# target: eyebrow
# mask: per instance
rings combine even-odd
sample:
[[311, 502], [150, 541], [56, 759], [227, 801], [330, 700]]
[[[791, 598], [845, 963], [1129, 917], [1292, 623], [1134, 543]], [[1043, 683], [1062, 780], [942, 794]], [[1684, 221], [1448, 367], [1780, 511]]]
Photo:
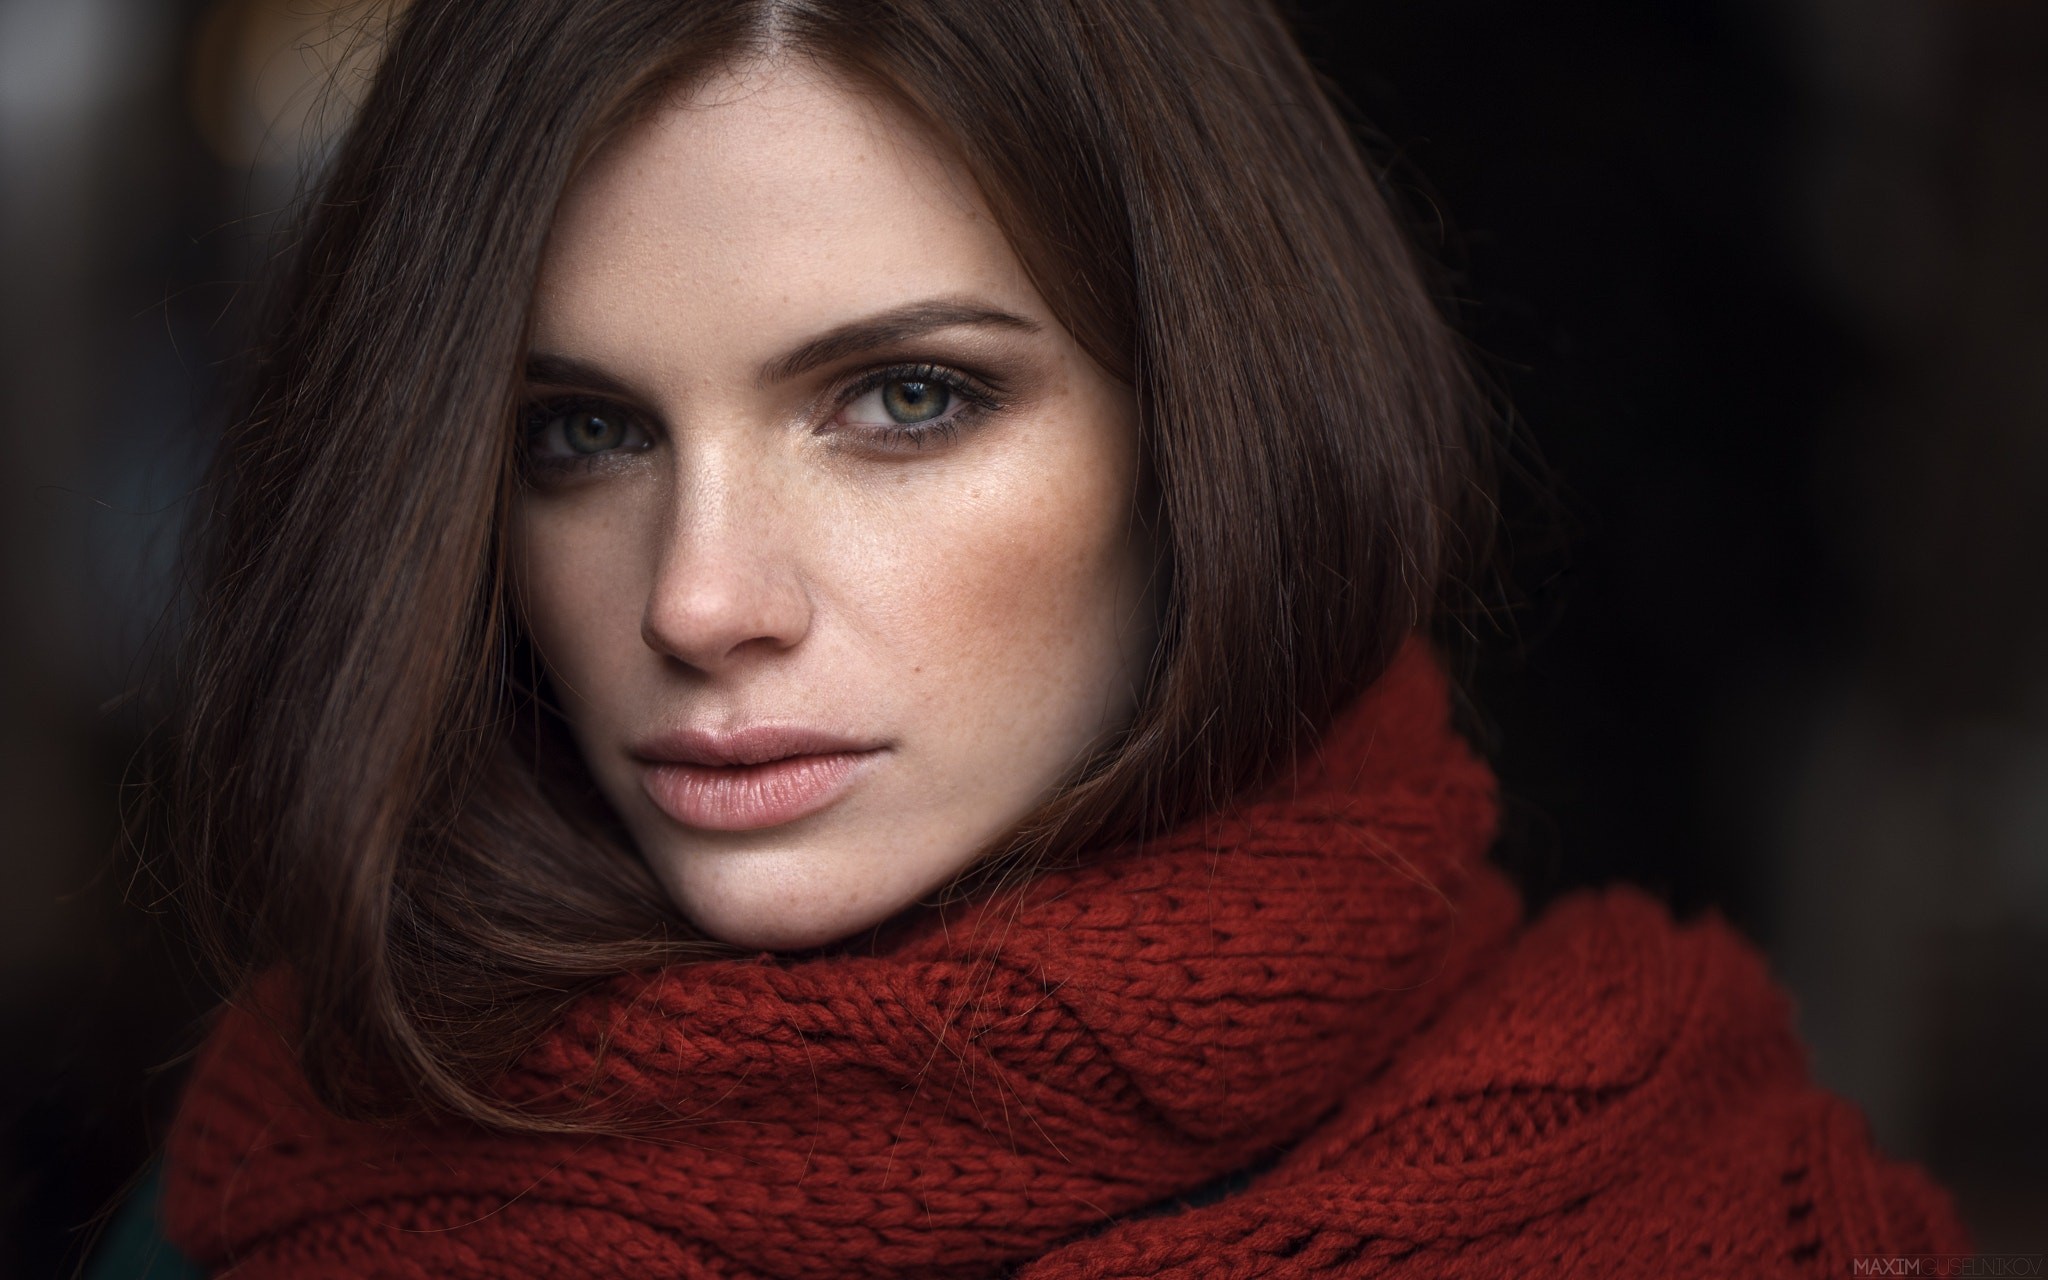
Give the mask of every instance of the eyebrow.
[[524, 378], [528, 384], [545, 387], [582, 388], [596, 393], [631, 399], [635, 393], [633, 388], [595, 363], [560, 354], [542, 353], [528, 356], [524, 364]]
[[[959, 327], [995, 328], [1027, 333], [1040, 331], [1039, 322], [998, 308], [947, 299], [932, 299], [902, 305], [833, 328], [764, 363], [755, 374], [757, 387], [789, 380], [825, 364], [944, 329]], [[598, 365], [575, 357], [551, 353], [537, 353], [525, 360], [525, 378], [531, 385], [583, 387], [597, 393], [629, 397], [635, 389]]]
[[1037, 322], [1001, 309], [957, 301], [940, 299], [909, 303], [834, 328], [765, 363], [757, 373], [756, 384], [762, 386], [791, 379], [818, 367], [860, 353], [913, 339], [938, 330], [957, 327], [999, 328], [1031, 334], [1041, 328]]

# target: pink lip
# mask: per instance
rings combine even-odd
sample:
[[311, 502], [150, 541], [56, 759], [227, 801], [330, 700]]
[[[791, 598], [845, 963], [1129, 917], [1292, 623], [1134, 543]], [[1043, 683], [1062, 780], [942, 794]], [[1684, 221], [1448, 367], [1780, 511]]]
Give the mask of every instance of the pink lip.
[[810, 730], [761, 726], [725, 735], [691, 729], [646, 740], [632, 751], [641, 764], [643, 787], [656, 805], [676, 822], [700, 829], [738, 831], [778, 826], [821, 810], [839, 798], [882, 751], [882, 747]]

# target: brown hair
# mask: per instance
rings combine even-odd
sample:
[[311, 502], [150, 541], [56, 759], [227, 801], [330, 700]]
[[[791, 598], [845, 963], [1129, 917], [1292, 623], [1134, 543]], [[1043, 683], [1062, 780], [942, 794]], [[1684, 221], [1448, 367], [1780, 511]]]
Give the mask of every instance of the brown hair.
[[540, 1123], [492, 1103], [487, 1084], [568, 999], [606, 975], [706, 954], [600, 805], [560, 739], [504, 588], [504, 528], [515, 479], [513, 417], [531, 293], [557, 199], [601, 140], [712, 64], [770, 44], [812, 55], [899, 101], [955, 143], [1054, 311], [1101, 364], [1135, 389], [1165, 563], [1161, 648], [1130, 729], [994, 848], [988, 865], [1034, 867], [1195, 816], [1274, 776], [1432, 615], [1485, 510], [1479, 399], [1386, 196], [1342, 117], [1267, 0], [417, 0], [401, 18], [369, 97], [304, 218], [207, 491], [194, 618], [157, 805], [183, 905], [232, 980], [285, 965], [304, 995], [303, 1058], [316, 1089], [337, 1110], [374, 1114], [424, 1104], [506, 1124]]

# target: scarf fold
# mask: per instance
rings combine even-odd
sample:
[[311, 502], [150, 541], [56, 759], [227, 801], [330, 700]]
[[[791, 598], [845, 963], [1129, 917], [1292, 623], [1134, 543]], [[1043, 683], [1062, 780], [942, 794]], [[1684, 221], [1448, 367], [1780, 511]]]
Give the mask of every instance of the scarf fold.
[[1951, 1199], [1917, 1167], [1881, 1156], [1856, 1108], [1812, 1086], [1786, 998], [1757, 951], [1714, 911], [1682, 925], [1644, 892], [1622, 885], [1568, 894], [1531, 922], [1512, 883], [1485, 858], [1496, 829], [1493, 776], [1449, 725], [1445, 673], [1419, 640], [1339, 718], [1293, 778], [1146, 842], [920, 921], [879, 954], [714, 961], [622, 977], [577, 1004], [501, 1085], [506, 1098], [530, 1102], [591, 1090], [616, 1117], [661, 1127], [636, 1136], [504, 1134], [448, 1122], [395, 1127], [341, 1122], [313, 1102], [284, 1042], [248, 1009], [227, 1009], [198, 1059], [170, 1139], [163, 1213], [171, 1240], [193, 1257], [237, 1277], [658, 1276], [690, 1277], [1651, 1274], [1844, 1275], [1853, 1256], [1970, 1249]]

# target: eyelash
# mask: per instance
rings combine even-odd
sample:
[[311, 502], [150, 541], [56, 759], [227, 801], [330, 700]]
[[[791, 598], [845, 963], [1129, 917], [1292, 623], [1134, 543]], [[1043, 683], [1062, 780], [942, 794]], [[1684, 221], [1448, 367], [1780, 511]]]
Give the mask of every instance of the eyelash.
[[889, 447], [921, 450], [929, 441], [949, 441], [984, 415], [1002, 407], [995, 389], [958, 369], [929, 363], [910, 363], [878, 368], [862, 374], [840, 394], [837, 414], [873, 391], [897, 381], [937, 383], [962, 402], [944, 418], [925, 423], [862, 427], [858, 433], [889, 442]]
[[556, 421], [580, 413], [600, 413], [622, 419], [629, 429], [648, 435], [641, 415], [611, 400], [587, 395], [568, 395], [534, 400], [525, 407], [519, 418], [522, 429], [520, 460], [527, 474], [534, 478], [561, 478], [577, 472], [589, 473], [618, 460], [620, 455], [643, 451], [648, 445], [562, 457], [543, 457], [536, 452], [537, 440]]
[[[893, 382], [915, 381], [939, 384], [962, 402], [941, 419], [915, 424], [869, 425], [852, 429], [854, 433], [893, 450], [922, 451], [929, 443], [950, 441], [984, 415], [1002, 407], [996, 390], [980, 379], [949, 366], [920, 362], [881, 367], [864, 372], [837, 394], [834, 417], [868, 394]], [[571, 457], [542, 458], [535, 453], [536, 438], [557, 420], [581, 412], [605, 411], [623, 418], [645, 435], [644, 416], [603, 397], [572, 395], [531, 401], [521, 413], [525, 439], [520, 454], [531, 474], [542, 476], [594, 471], [624, 453], [637, 452], [646, 447], [616, 449]]]

